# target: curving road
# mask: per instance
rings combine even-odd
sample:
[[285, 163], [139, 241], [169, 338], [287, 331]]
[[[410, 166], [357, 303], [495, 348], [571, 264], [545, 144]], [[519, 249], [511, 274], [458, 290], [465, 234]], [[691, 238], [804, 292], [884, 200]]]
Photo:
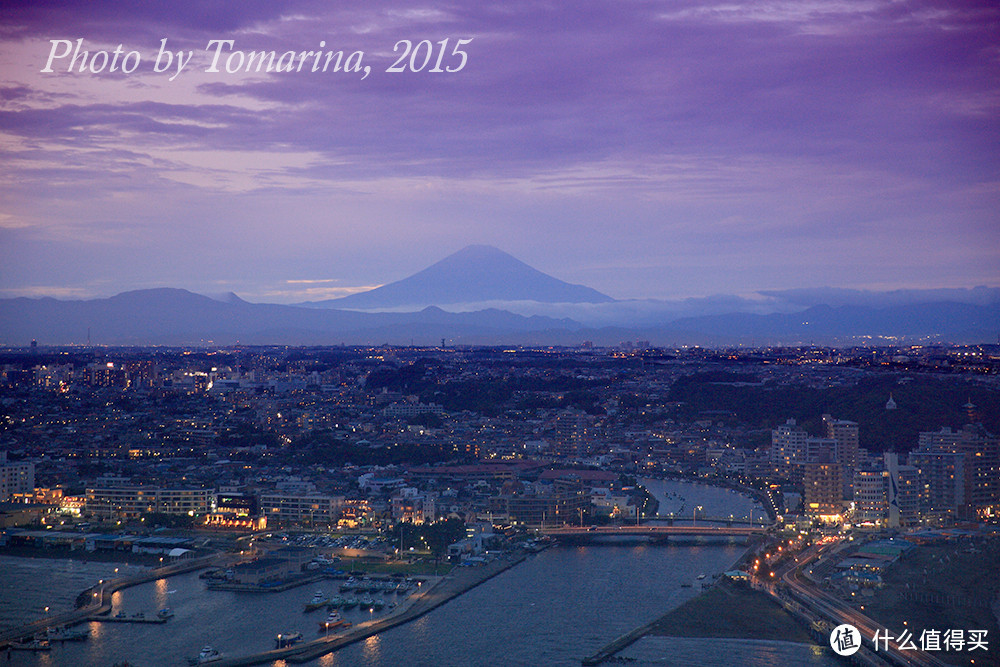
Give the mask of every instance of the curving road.
[[[813, 561], [819, 561], [824, 555], [830, 545], [814, 545], [807, 550], [794, 562], [786, 564], [776, 574], [785, 587], [814, 612], [838, 625], [848, 623], [858, 628], [867, 647], [875, 649], [873, 639], [877, 632], [881, 635], [888, 631], [885, 627], [838, 598], [828, 594], [802, 575], [802, 571]], [[888, 651], [882, 642], [875, 652], [880, 656], [888, 658], [895, 664], [918, 667], [943, 667], [947, 664], [927, 652], [916, 650], [901, 650], [896, 640], [889, 640]], [[781, 597], [776, 586], [770, 586], [768, 591], [776, 597]]]

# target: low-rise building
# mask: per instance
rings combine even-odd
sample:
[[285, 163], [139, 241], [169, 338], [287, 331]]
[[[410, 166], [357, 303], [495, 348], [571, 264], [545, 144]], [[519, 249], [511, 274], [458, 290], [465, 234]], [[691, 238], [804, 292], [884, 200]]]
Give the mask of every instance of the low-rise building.
[[137, 518], [145, 514], [160, 513], [176, 515], [201, 516], [209, 512], [212, 491], [208, 489], [168, 489], [146, 486], [123, 486], [125, 487], [90, 488], [86, 490], [86, 512], [101, 518]]
[[260, 499], [260, 508], [263, 515], [269, 522], [274, 521], [285, 523], [301, 523], [311, 525], [318, 524], [331, 525], [337, 523], [344, 500], [343, 496], [275, 494], [261, 494]]

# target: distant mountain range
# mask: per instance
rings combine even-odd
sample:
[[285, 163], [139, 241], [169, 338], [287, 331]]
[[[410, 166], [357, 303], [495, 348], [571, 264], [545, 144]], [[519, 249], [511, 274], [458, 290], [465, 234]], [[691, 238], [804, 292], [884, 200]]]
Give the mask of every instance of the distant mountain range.
[[[276, 344], [301, 345], [375, 344], [476, 344], [577, 345], [588, 339], [597, 345], [613, 345], [626, 340], [647, 340], [656, 345], [769, 345], [878, 343], [890, 340], [959, 343], [996, 342], [1000, 326], [1000, 290], [994, 288], [873, 293], [847, 290], [793, 290], [769, 293], [758, 299], [722, 296], [673, 302], [616, 300], [587, 287], [569, 284], [538, 271], [503, 252], [487, 246], [470, 246], [410, 277], [370, 291], [331, 301], [293, 305], [248, 303], [232, 293], [218, 300], [179, 289], [164, 288], [126, 292], [109, 298], [76, 301], [20, 298], [0, 300], [0, 344], [23, 347], [35, 338], [43, 345], [83, 344], [106, 345], [189, 345]], [[810, 302], [827, 298], [836, 305]]]
[[353, 344], [438, 344], [441, 338], [474, 342], [492, 341], [529, 332], [580, 327], [572, 321], [536, 316], [527, 317], [497, 310], [486, 310], [473, 313], [450, 313], [435, 307], [407, 313], [370, 313], [269, 304], [252, 304], [239, 299], [216, 300], [181, 289], [161, 288], [126, 292], [110, 298], [79, 301], [23, 298], [0, 300], [0, 342], [21, 346], [35, 339], [44, 344], [82, 344], [87, 343], [114, 345], [200, 345], [265, 344], [318, 345]]

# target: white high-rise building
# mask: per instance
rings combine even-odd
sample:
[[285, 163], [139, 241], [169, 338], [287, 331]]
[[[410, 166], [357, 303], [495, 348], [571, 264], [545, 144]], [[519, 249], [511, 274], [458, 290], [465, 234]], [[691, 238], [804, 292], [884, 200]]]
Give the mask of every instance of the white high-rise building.
[[35, 480], [34, 471], [34, 464], [29, 462], [8, 462], [6, 451], [0, 451], [0, 502], [10, 502], [15, 494], [31, 495], [34, 491]]
[[[786, 479], [795, 477], [796, 469], [800, 469], [807, 462], [807, 443], [809, 436], [807, 432], [796, 424], [795, 419], [788, 419], [785, 423], [772, 430], [772, 442], [770, 452], [770, 461], [772, 468], [777, 476]], [[797, 475], [801, 478], [801, 472]]]
[[880, 526], [884, 525], [889, 507], [887, 490], [888, 472], [880, 470], [860, 470], [855, 472], [854, 479], [854, 511], [853, 520], [855, 524], [874, 524]]
[[826, 432], [826, 437], [835, 440], [835, 458], [841, 465], [843, 473], [843, 494], [849, 499], [853, 494], [852, 488], [854, 471], [858, 469], [859, 447], [859, 427], [856, 422], [837, 419], [825, 413], [822, 417]]

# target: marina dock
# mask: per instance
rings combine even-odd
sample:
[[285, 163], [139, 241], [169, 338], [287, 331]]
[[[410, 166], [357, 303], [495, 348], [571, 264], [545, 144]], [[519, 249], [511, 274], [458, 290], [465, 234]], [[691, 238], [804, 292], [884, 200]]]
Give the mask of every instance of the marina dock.
[[226, 658], [212, 664], [221, 667], [241, 667], [269, 663], [278, 659], [297, 664], [312, 661], [321, 656], [416, 619], [521, 562], [526, 558], [527, 554], [516, 554], [479, 567], [455, 568], [448, 574], [431, 583], [425, 585], [427, 589], [413, 596], [389, 615], [376, 620], [356, 625], [342, 634], [318, 639], [283, 649], [279, 649], [251, 655]]
[[147, 617], [139, 617], [135, 616], [123, 617], [98, 615], [94, 615], [85, 620], [92, 622], [109, 623], [114, 623], [163, 624], [169, 619], [155, 616]]

